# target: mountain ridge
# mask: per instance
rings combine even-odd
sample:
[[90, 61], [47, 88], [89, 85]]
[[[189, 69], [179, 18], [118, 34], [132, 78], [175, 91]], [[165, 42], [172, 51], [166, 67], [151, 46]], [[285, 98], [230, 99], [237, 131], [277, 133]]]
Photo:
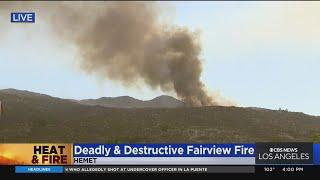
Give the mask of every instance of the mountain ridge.
[[54, 98], [62, 100], [68, 100], [72, 102], [77, 103], [84, 105], [95, 106], [100, 106], [114, 108], [168, 108], [183, 107], [185, 103], [171, 96], [165, 95], [161, 95], [156, 97], [149, 100], [140, 100], [130, 96], [105, 97], [101, 97], [96, 99], [84, 99], [80, 100], [70, 99], [65, 99], [48, 95], [40, 93], [25, 90], [21, 90], [10, 88], [6, 89], [1, 89], [0, 92], [15, 95], [21, 95], [41, 97]]
[[89, 105], [98, 105], [106, 107], [121, 108], [172, 108], [181, 107], [185, 106], [184, 102], [181, 101], [170, 96], [164, 95], [162, 95], [149, 100], [141, 100], [128, 96], [108, 97], [103, 97], [96, 99], [86, 99], [78, 101], [82, 104]]

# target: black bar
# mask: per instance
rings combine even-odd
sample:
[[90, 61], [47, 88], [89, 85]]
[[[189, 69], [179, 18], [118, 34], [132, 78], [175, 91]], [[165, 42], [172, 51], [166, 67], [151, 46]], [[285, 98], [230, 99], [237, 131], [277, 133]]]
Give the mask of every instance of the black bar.
[[[66, 175], [71, 176], [69, 175], [97, 174], [101, 175], [106, 174], [111, 174], [109, 175], [116, 174], [120, 175], [123, 174], [139, 175], [148, 174], [180, 174], [199, 175], [204, 174], [208, 175], [212, 174], [229, 175], [253, 175], [261, 177], [268, 175], [281, 175], [279, 176], [286, 175], [306, 175], [315, 176], [320, 174], [320, 165], [260, 165], [250, 166], [246, 165], [240, 166], [230, 165], [216, 166], [218, 165], [202, 166], [186, 166], [188, 165], [176, 166], [179, 167], [188, 168], [194, 167], [200, 168], [206, 167], [208, 168], [207, 172], [184, 172], [180, 173], [176, 172], [170, 172], [168, 171], [160, 173], [161, 172], [152, 172], [148, 173], [136, 172], [119, 173], [115, 172], [103, 173], [94, 173], [90, 172], [84, 173], [85, 172], [79, 173], [80, 172], [75, 173], [49, 174], [39, 174], [35, 173], [17, 174], [15, 172], [15, 166], [8, 166], [0, 165], [0, 172], [1, 176], [13, 176], [11, 175], [20, 176], [55, 176]], [[123, 166], [119, 165], [109, 166], [103, 166], [97, 165], [99, 166], [89, 166], [97, 168], [106, 167], [111, 167], [115, 168], [128, 167], [163, 167], [161, 168], [168, 167], [175, 167], [173, 166], [144, 166], [139, 165], [135, 166]], [[64, 166], [67, 167], [90, 167], [88, 166]]]
[[256, 172], [256, 174], [260, 174], [283, 175], [312, 175], [316, 176], [320, 174], [320, 166], [310, 165], [257, 165], [255, 166]]
[[254, 173], [255, 171], [255, 167], [253, 166], [212, 166], [169, 166], [171, 165], [165, 166], [158, 166], [138, 165], [136, 166], [65, 166], [64, 172], [67, 173]]

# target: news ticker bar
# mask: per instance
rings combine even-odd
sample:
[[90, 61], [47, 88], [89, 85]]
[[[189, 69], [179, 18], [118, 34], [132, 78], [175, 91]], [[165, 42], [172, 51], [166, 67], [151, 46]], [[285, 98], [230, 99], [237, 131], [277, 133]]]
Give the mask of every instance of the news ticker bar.
[[15, 173], [255, 173], [255, 166], [15, 166]]
[[180, 173], [189, 174], [225, 173], [248, 174], [291, 174], [316, 174], [320, 174], [320, 165], [244, 165], [239, 166], [233, 165], [210, 165], [206, 166], [188, 165], [190, 166], [183, 165], [179, 166], [165, 165], [167, 166], [161, 165], [156, 166], [154, 165], [127, 165], [101, 166], [97, 165], [93, 166], [86, 166], [80, 165], [82, 166], [4, 166], [0, 167], [0, 173], [33, 174], [77, 174], [81, 173], [90, 174], [96, 173], [107, 174], [114, 174], [129, 173], [133, 174], [150, 173], [161, 173], [165, 174], [172, 173], [178, 174]]
[[0, 164], [5, 165], [101, 165], [289, 165], [320, 165], [320, 144], [306, 143], [256, 143], [254, 144], [0, 144]]

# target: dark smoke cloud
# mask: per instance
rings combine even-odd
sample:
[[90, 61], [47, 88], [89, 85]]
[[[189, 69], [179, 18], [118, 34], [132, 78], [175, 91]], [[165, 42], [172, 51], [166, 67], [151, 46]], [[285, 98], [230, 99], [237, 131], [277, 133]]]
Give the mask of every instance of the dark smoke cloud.
[[143, 80], [143, 82], [153, 88], [159, 87], [164, 91], [170, 92], [174, 91], [178, 97], [190, 105], [199, 106], [211, 105], [215, 104], [211, 96], [206, 93], [204, 84], [200, 80], [202, 69], [201, 59], [199, 57], [201, 50], [196, 34], [192, 33], [187, 29], [160, 23], [159, 19], [160, 13], [156, 3], [136, 2], [91, 2], [79, 4], [79, 7], [69, 6], [68, 3], [58, 2], [43, 3], [37, 2], [26, 2], [17, 4], [12, 2], [0, 2], [0, 8], [7, 9], [18, 6], [22, 7], [34, 7], [47, 16], [50, 23], [59, 37], [75, 44], [81, 56], [80, 60], [81, 68], [89, 73], [93, 73], [106, 78], [119, 81], [126, 85], [132, 85], [138, 80]]

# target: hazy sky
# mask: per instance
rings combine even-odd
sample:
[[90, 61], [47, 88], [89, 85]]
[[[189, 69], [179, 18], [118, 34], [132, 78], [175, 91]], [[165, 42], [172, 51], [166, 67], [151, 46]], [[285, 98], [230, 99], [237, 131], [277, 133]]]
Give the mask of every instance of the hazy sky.
[[[199, 31], [201, 36], [203, 67], [202, 79], [210, 91], [219, 91], [222, 95], [235, 101], [242, 106], [252, 106], [269, 108], [273, 109], [286, 108], [291, 111], [297, 111], [315, 115], [320, 115], [320, 26], [320, 2], [158, 2], [169, 9], [165, 12], [164, 17], [173, 24], [180, 26], [185, 26], [195, 31]], [[129, 89], [124, 87], [118, 82], [98, 80], [96, 76], [86, 74], [78, 68], [75, 48], [71, 45], [58, 40], [50, 35], [51, 31], [38, 13], [35, 24], [11, 24], [9, 15], [0, 17], [0, 89], [7, 88], [22, 89], [47, 94], [58, 97], [79, 99], [90, 98], [95, 98], [103, 96], [116, 96], [127, 95], [142, 99], [150, 99], [165, 93], [158, 90], [151, 90], [147, 87], [141, 85]]]

